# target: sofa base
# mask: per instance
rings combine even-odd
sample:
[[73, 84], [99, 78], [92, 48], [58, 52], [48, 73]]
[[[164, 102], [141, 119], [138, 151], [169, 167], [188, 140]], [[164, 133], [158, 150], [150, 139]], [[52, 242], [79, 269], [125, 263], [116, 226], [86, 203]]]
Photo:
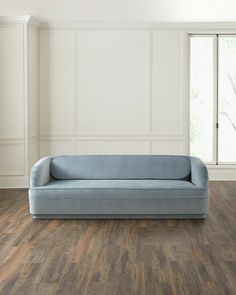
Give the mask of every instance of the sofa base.
[[86, 214], [35, 214], [32, 218], [39, 219], [206, 219], [207, 215], [208, 214], [92, 214], [94, 215]]

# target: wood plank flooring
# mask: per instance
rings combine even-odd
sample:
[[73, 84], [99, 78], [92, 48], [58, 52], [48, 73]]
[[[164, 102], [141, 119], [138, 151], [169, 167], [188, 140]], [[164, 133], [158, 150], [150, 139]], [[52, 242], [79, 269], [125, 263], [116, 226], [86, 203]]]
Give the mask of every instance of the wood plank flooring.
[[206, 221], [200, 220], [72, 220], [33, 220], [28, 211], [27, 189], [0, 190], [0, 295], [6, 295], [47, 295], [56, 294], [69, 295], [73, 294], [110, 295], [153, 295], [172, 294], [207, 295], [236, 294], [236, 182], [210, 182], [211, 199], [210, 215]]

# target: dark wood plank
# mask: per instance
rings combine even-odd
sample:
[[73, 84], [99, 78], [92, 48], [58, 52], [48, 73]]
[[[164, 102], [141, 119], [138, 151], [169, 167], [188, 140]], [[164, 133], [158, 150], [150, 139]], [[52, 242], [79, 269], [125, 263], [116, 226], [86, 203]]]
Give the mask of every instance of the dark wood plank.
[[154, 294], [193, 295], [236, 295], [236, 182], [210, 182], [211, 198], [210, 215], [206, 221], [200, 220], [33, 220], [28, 211], [27, 189], [0, 189], [0, 294], [33, 295], [85, 294], [108, 295], [120, 294], [125, 295], [150, 295]]

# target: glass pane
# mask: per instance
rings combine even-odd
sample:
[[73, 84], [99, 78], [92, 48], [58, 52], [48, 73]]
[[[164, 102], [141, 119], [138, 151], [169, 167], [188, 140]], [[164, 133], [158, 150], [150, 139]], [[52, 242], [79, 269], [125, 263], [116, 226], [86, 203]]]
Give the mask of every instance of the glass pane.
[[190, 40], [190, 154], [199, 157], [205, 162], [212, 163], [213, 161], [213, 94], [213, 45], [214, 37], [210, 36], [202, 37], [192, 36]]
[[219, 112], [219, 127], [218, 136], [219, 148], [218, 150], [219, 162], [236, 162], [236, 37], [232, 36], [220, 36], [219, 39], [219, 66], [218, 64], [219, 71], [218, 75], [219, 79], [218, 85], [219, 93], [219, 104], [218, 108]]

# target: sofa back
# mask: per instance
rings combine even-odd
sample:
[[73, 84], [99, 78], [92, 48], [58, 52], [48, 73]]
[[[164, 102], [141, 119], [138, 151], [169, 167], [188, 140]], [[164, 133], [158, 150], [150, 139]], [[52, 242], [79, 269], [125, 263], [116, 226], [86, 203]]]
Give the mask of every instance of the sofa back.
[[185, 156], [175, 156], [153, 155], [77, 155], [73, 156], [60, 156], [51, 158], [50, 172], [53, 177], [57, 179], [186, 179], [190, 177], [191, 167], [189, 158]]

